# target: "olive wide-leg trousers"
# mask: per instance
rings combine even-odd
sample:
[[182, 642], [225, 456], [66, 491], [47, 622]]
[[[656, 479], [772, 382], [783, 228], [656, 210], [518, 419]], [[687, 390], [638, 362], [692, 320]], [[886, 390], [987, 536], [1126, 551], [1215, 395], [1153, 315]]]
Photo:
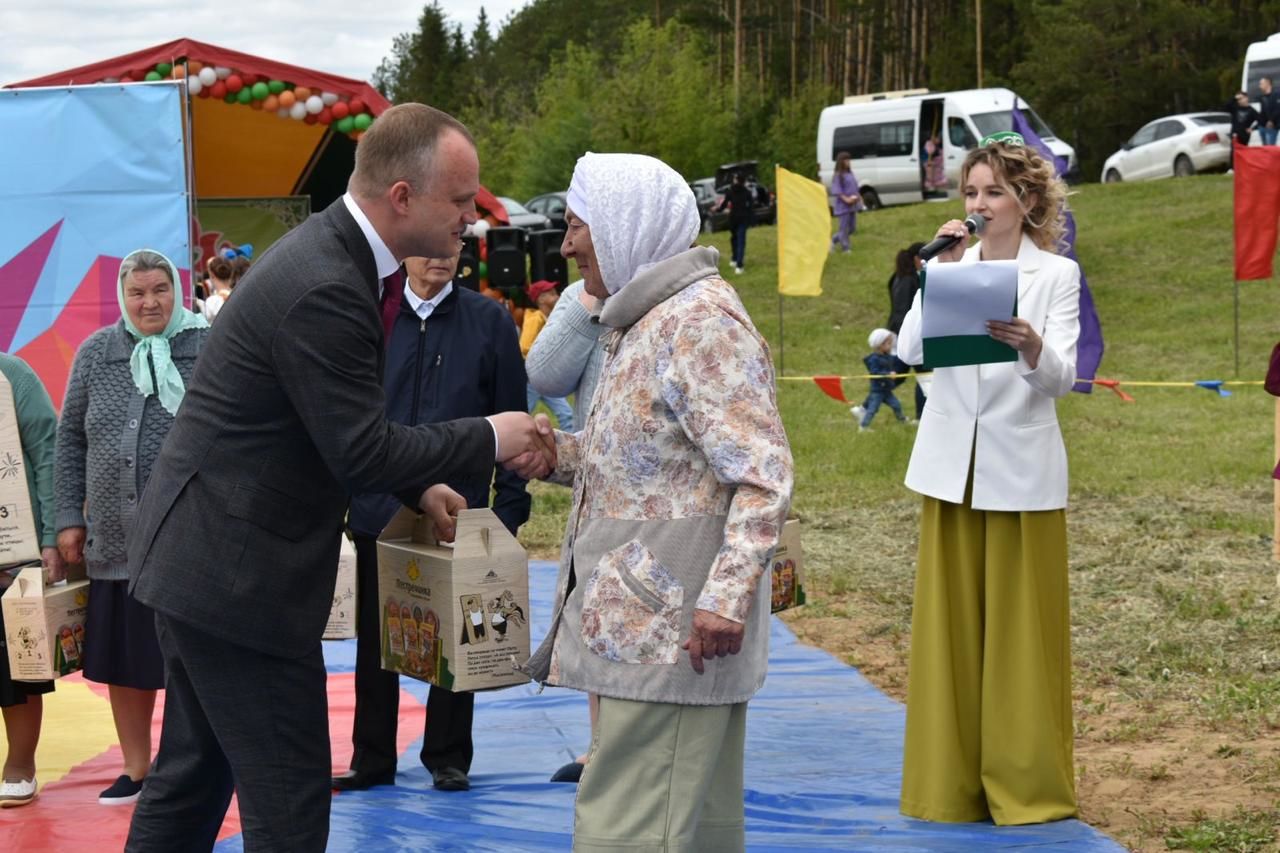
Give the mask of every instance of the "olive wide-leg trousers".
[[934, 821], [963, 822], [991, 819], [1001, 825], [1038, 823], [1075, 816], [1077, 809], [1074, 784], [1069, 607], [1065, 510], [1012, 512], [973, 510], [967, 494], [964, 505], [924, 498], [912, 626], [901, 810], [906, 815]]

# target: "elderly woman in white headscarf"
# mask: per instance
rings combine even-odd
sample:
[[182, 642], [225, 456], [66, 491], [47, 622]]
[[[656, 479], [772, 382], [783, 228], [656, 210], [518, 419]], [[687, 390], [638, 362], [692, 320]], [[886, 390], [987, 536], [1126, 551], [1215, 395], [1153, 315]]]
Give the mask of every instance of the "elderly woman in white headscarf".
[[562, 555], [556, 605], [548, 637], [527, 665], [537, 680], [599, 694], [599, 718], [576, 802], [575, 850], [739, 851], [744, 845], [742, 767], [746, 703], [763, 683], [767, 662], [769, 595], [764, 571], [788, 509], [793, 478], [792, 457], [777, 408], [771, 355], [733, 288], [719, 277], [715, 249], [691, 246], [700, 228], [696, 201], [687, 183], [665, 163], [642, 155], [588, 154], [578, 161], [570, 187], [563, 255], [576, 259], [588, 292], [605, 300], [599, 320], [608, 330], [606, 361], [585, 425], [579, 434], [555, 433], [557, 466], [550, 479], [574, 486], [573, 503]]

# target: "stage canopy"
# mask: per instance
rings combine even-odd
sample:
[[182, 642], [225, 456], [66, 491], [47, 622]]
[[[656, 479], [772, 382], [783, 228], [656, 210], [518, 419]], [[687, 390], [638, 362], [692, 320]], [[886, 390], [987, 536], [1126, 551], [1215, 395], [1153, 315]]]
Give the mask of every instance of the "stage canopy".
[[[255, 257], [310, 213], [328, 206], [345, 192], [360, 137], [392, 104], [367, 82], [300, 67], [190, 39], [179, 39], [132, 53], [10, 85], [3, 112], [15, 124], [32, 109], [39, 113], [33, 133], [10, 136], [0, 161], [19, 165], [24, 202], [16, 197], [0, 213], [18, 223], [0, 241], [0, 350], [17, 353], [33, 364], [60, 409], [67, 373], [78, 344], [92, 331], [119, 319], [114, 282], [121, 256], [144, 244], [169, 251], [187, 283], [214, 253], [252, 245]], [[163, 176], [176, 205], [131, 207], [135, 196], [152, 192], [154, 177]], [[476, 203], [491, 225], [508, 223], [507, 212], [483, 187]], [[165, 112], [154, 101], [169, 97], [172, 108]], [[122, 170], [132, 181], [108, 180]], [[183, 239], [189, 206], [190, 240]], [[73, 200], [66, 189], [73, 182], [79, 194]], [[112, 140], [143, 140], [117, 145]]]
[[[131, 53], [17, 83], [11, 87], [52, 86], [185, 79], [190, 95], [193, 186], [197, 199], [273, 199], [302, 196], [310, 199], [310, 210], [320, 210], [344, 193], [354, 162], [355, 146], [365, 130], [392, 104], [367, 82], [260, 57], [186, 37]], [[482, 190], [477, 204], [494, 225], [508, 222], [506, 211], [487, 190]], [[216, 248], [206, 239], [193, 241], [207, 252]], [[238, 244], [234, 234], [224, 244]]]

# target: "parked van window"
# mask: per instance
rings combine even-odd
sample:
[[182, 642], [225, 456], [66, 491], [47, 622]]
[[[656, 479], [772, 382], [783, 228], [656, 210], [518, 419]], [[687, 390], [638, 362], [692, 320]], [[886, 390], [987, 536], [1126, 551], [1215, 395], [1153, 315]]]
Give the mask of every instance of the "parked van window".
[[1261, 95], [1260, 80], [1264, 78], [1275, 80], [1280, 79], [1280, 59], [1250, 61], [1245, 70], [1245, 89], [1252, 103], [1257, 104], [1261, 102]]
[[[970, 117], [980, 133], [984, 136], [1009, 130], [1012, 126], [1012, 110], [998, 110], [984, 113], [971, 113]], [[1054, 137], [1053, 133], [1030, 107], [1021, 111], [1033, 130], [1042, 140]]]
[[910, 120], [898, 121], [838, 128], [834, 130], [831, 158], [835, 159], [840, 151], [848, 151], [852, 159], [881, 156], [898, 156], [911, 154], [914, 122]]
[[978, 141], [969, 129], [964, 120], [956, 117], [950, 117], [948, 121], [948, 135], [952, 145], [968, 150], [977, 147]]

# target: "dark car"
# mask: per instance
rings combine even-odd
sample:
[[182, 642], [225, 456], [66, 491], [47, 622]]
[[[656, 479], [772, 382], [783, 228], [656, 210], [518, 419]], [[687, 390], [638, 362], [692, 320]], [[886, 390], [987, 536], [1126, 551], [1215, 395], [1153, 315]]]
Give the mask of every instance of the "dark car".
[[714, 178], [704, 178], [689, 183], [694, 192], [702, 222], [702, 230], [707, 233], [728, 229], [729, 210], [713, 210], [721, 202], [735, 174], [740, 172], [744, 175], [746, 185], [755, 198], [754, 217], [755, 224], [772, 224], [776, 222], [776, 207], [774, 194], [757, 180], [757, 160], [720, 165]]
[[552, 227], [549, 217], [538, 212], [527, 209], [511, 198], [498, 196], [498, 200], [506, 210], [508, 214], [510, 225], [528, 230], [540, 230]]
[[565, 219], [566, 202], [567, 192], [552, 192], [539, 195], [529, 200], [525, 205], [529, 211], [547, 216], [551, 223], [550, 227], [562, 230], [567, 230]]

